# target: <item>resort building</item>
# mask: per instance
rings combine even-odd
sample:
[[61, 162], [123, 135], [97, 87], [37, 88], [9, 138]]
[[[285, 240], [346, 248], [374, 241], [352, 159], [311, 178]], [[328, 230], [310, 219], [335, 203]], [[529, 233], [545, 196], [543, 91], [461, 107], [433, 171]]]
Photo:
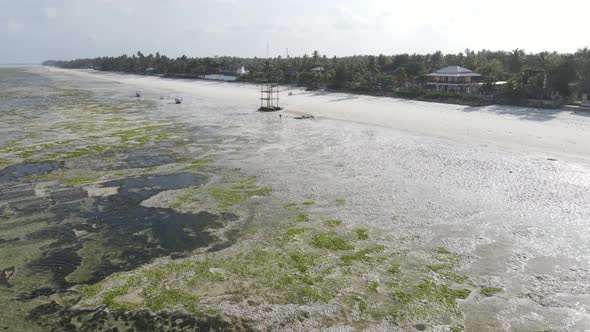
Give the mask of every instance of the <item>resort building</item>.
[[478, 92], [481, 85], [480, 81], [481, 75], [459, 66], [449, 66], [427, 75], [430, 79], [427, 84], [432, 87], [437, 91], [453, 92], [463, 94], [474, 94]]

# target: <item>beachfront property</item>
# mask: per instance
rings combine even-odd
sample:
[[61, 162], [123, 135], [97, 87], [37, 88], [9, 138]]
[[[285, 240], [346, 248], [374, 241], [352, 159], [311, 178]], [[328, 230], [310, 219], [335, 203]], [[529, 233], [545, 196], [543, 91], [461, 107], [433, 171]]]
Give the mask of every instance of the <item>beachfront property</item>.
[[474, 94], [478, 92], [481, 85], [480, 81], [481, 75], [470, 70], [459, 66], [449, 66], [427, 75], [431, 79], [426, 83], [431, 87], [432, 87], [437, 91], [452, 92], [462, 94]]

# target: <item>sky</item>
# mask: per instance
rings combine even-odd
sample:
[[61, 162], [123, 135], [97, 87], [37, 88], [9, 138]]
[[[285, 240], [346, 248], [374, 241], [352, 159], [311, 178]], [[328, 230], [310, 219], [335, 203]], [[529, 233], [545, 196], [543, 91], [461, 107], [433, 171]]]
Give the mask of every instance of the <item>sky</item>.
[[590, 45], [589, 25], [590, 15], [590, 0], [497, 0], [489, 1], [467, 0], [272, 0], [0, 0], [0, 63], [34, 63], [49, 59], [68, 59], [129, 54], [139, 51], [145, 54], [158, 52], [171, 56], [218, 56], [265, 57], [268, 49], [271, 56], [286, 56], [287, 52], [292, 56], [310, 54], [315, 50], [330, 57], [359, 54], [372, 54], [425, 53], [437, 51], [457, 53], [466, 49], [510, 50], [519, 48], [529, 52], [550, 51], [571, 52]]

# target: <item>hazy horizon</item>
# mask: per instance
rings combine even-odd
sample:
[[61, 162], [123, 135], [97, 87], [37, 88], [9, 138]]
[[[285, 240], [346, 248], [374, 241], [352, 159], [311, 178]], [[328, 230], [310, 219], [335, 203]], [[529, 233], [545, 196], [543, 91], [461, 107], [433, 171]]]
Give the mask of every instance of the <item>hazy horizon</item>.
[[558, 7], [549, 7], [537, 2], [500, 0], [492, 6], [465, 0], [450, 0], [444, 3], [425, 1], [402, 3], [383, 0], [371, 0], [361, 3], [349, 0], [316, 2], [307, 0], [282, 2], [259, 0], [246, 3], [235, 0], [171, 0], [166, 2], [130, 0], [123, 1], [109, 0], [78, 1], [72, 0], [24, 0], [17, 3], [0, 0], [0, 43], [11, 46], [0, 51], [0, 64], [35, 64], [48, 59], [56, 60], [130, 54], [140, 51], [146, 54], [158, 52], [174, 57], [184, 54], [193, 57], [216, 56], [265, 57], [268, 40], [270, 56], [286, 56], [288, 48], [291, 56], [310, 54], [316, 50], [331, 57], [364, 54], [432, 53], [439, 50], [445, 53], [458, 53], [468, 48], [474, 50], [488, 49], [509, 51], [516, 48], [531, 52], [549, 51], [572, 52], [590, 45], [579, 37], [590, 10], [590, 3], [582, 0], [563, 0]]

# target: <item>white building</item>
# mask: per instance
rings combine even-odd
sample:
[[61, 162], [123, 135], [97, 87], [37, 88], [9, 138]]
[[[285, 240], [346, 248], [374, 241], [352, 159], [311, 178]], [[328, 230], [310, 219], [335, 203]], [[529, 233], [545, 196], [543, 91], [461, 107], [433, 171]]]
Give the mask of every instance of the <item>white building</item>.
[[426, 84], [433, 86], [438, 91], [445, 91], [459, 93], [475, 93], [479, 90], [480, 83], [479, 83], [481, 75], [459, 66], [448, 66], [426, 76], [430, 76], [430, 81]]
[[240, 66], [242, 67], [240, 68], [236, 71], [236, 74], [240, 76], [249, 74], [249, 71], [244, 69], [246, 68], [244, 66]]

